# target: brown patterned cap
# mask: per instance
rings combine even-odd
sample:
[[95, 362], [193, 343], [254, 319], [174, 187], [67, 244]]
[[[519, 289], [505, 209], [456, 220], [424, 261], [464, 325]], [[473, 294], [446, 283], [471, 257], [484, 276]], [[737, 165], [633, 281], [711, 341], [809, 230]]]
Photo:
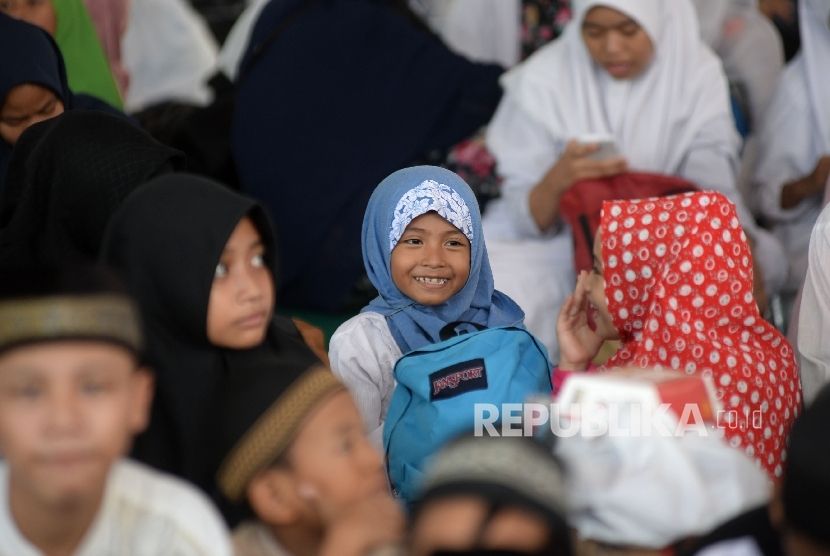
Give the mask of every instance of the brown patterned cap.
[[137, 309], [125, 295], [109, 294], [62, 295], [0, 300], [0, 352], [23, 344], [62, 340], [97, 340], [117, 343], [139, 354], [142, 348], [142, 335]]
[[[271, 403], [255, 413], [256, 417], [251, 423], [241, 422], [228, 413], [231, 408], [226, 406], [226, 419], [231, 429], [243, 429], [236, 442], [224, 458], [217, 474], [218, 485], [223, 494], [233, 502], [239, 502], [244, 496], [246, 486], [257, 473], [272, 464], [288, 448], [310, 413], [328, 396], [346, 387], [324, 366], [317, 365], [300, 372], [296, 377], [276, 377], [274, 372], [258, 385], [249, 380], [236, 396], [232, 386], [228, 395], [243, 403], [257, 405], [257, 401], [248, 396], [251, 387], [258, 387], [259, 391], [270, 392]], [[284, 388], [269, 389], [267, 378], [288, 383]]]

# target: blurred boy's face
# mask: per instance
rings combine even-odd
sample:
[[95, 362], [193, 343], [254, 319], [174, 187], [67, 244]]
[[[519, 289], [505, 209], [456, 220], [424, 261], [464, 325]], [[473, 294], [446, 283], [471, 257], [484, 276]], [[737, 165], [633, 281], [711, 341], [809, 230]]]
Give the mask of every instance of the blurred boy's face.
[[478, 497], [459, 495], [429, 502], [422, 510], [412, 528], [411, 544], [413, 556], [428, 556], [439, 550], [452, 551], [461, 551], [477, 549], [508, 550], [520, 553], [540, 553], [549, 546], [551, 531], [543, 519], [529, 511], [519, 508], [506, 507], [498, 511], [482, 530], [489, 510], [488, 504]]
[[310, 416], [293, 443], [288, 453], [291, 475], [299, 498], [307, 505], [306, 514], [324, 527], [341, 517], [360, 501], [388, 490], [388, 486], [381, 456], [367, 438], [363, 421], [349, 393], [345, 390], [334, 394], [323, 402]]
[[54, 37], [57, 25], [54, 9], [50, 0], [0, 0], [0, 12], [5, 13], [14, 18], [23, 20], [31, 24], [38, 26]]
[[135, 359], [127, 350], [107, 343], [87, 341], [61, 341], [17, 347], [0, 356], [0, 449], [10, 468], [13, 490], [43, 505], [57, 505], [87, 498], [100, 493], [112, 463], [126, 453], [132, 437], [146, 426], [152, 381], [147, 373], [136, 369]]
[[583, 20], [582, 29], [582, 38], [592, 59], [615, 79], [622, 80], [634, 79], [643, 73], [650, 64], [654, 53], [654, 47], [647, 33], [637, 22], [624, 13], [608, 7], [600, 6], [590, 9]]
[[274, 304], [274, 288], [272, 275], [264, 259], [265, 247], [252, 221], [246, 217], [239, 222], [227, 242], [216, 269], [209, 300], [207, 320], [207, 335], [210, 342], [216, 346], [237, 349], [252, 348], [264, 340], [271, 318]]
[[403, 294], [419, 304], [432, 306], [441, 304], [447, 301], [464, 287], [469, 276], [471, 250], [469, 240], [461, 231], [435, 212], [429, 212], [412, 220], [404, 232], [391, 254], [391, 272], [394, 283]]
[[24, 131], [30, 126], [45, 120], [58, 116], [64, 112], [64, 106], [55, 93], [49, 89], [39, 85], [26, 83], [15, 87], [11, 90], [0, 108], [0, 136], [7, 144], [14, 146]]

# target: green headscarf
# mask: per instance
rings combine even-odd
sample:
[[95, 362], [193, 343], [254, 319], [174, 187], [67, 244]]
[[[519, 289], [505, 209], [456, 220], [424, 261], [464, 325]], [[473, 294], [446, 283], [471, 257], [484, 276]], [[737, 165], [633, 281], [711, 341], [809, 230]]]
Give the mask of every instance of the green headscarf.
[[51, 0], [54, 8], [57, 24], [55, 39], [58, 44], [64, 59], [67, 70], [70, 89], [75, 93], [85, 93], [98, 98], [119, 109], [123, 109], [123, 102], [115, 80], [89, 14], [82, 0]]

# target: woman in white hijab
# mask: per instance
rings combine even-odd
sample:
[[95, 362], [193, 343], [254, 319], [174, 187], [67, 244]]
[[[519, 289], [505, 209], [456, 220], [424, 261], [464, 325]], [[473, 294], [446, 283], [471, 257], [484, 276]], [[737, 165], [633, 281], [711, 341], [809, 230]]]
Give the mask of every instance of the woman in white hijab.
[[749, 111], [753, 129], [759, 125], [773, 95], [784, 64], [784, 51], [782, 41], [773, 24], [758, 10], [758, 0], [693, 0], [699, 19], [702, 38], [722, 59], [729, 82], [741, 84], [746, 90]]
[[175, 100], [202, 105], [208, 104], [213, 96], [206, 82], [216, 70], [216, 62], [218, 47], [205, 21], [186, 0], [131, 0], [127, 28], [121, 44], [123, 64], [131, 77], [125, 107], [128, 112], [136, 112], [156, 103], [171, 100]]
[[[491, 205], [484, 220], [496, 284], [524, 308], [528, 327], [546, 343], [554, 360], [558, 358], [554, 325], [561, 303], [573, 287], [574, 277], [570, 231], [559, 226], [559, 198], [576, 180], [607, 176], [631, 170], [674, 175], [690, 180], [702, 188], [720, 190], [736, 204], [745, 229], [760, 245], [758, 251], [773, 255], [773, 264], [762, 266], [768, 290], [777, 288], [784, 276], [775, 274], [776, 243], [757, 228], [735, 187], [740, 141], [733, 123], [726, 78], [720, 61], [701, 40], [694, 8], [688, 0], [576, 0], [574, 18], [561, 37], [504, 76], [505, 96], [489, 128], [487, 142], [505, 179], [502, 198]], [[619, 155], [596, 161], [589, 156], [599, 147], [575, 141], [591, 133], [613, 137]]]
[[821, 210], [824, 187], [830, 170], [830, 76], [827, 66], [830, 55], [829, 2], [825, 0], [801, 0], [799, 7], [801, 51], [783, 73], [761, 130], [759, 160], [753, 181], [759, 203], [759, 209], [774, 225], [773, 231], [781, 240], [789, 254], [791, 271], [787, 289], [797, 290], [805, 276], [810, 232]]
[[803, 394], [805, 404], [810, 404], [820, 389], [830, 381], [830, 318], [830, 205], [826, 205], [813, 229], [809, 246], [809, 261], [802, 294], [798, 325], [798, 337], [797, 342]]
[[762, 126], [766, 112], [784, 68], [784, 48], [780, 35], [772, 23], [758, 8], [758, 0], [694, 0], [703, 39], [721, 59], [734, 96], [736, 96], [745, 117], [746, 132], [745, 141], [741, 153], [741, 167], [738, 179], [738, 187], [748, 205], [753, 206], [751, 190], [752, 173], [757, 165], [758, 147], [758, 131]]

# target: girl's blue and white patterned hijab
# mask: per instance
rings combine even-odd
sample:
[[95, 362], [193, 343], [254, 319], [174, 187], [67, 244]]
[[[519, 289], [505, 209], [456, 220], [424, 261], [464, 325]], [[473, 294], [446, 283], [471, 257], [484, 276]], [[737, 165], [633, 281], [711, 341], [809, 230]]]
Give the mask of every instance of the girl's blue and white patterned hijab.
[[[439, 332], [447, 323], [459, 321], [474, 322], [488, 327], [510, 325], [521, 325], [525, 314], [510, 298], [494, 289], [493, 278], [484, 241], [478, 204], [469, 186], [456, 174], [446, 169], [430, 166], [419, 166], [396, 171], [379, 184], [370, 199], [363, 221], [362, 244], [364, 262], [368, 276], [380, 295], [362, 310], [376, 312], [386, 316], [391, 332], [404, 353], [430, 343], [439, 342]], [[416, 218], [431, 211], [437, 213], [461, 231], [471, 243], [470, 275], [465, 286], [449, 300], [439, 306], [427, 306], [416, 303], [399, 290], [392, 279], [390, 262], [392, 252], [407, 226]]]

